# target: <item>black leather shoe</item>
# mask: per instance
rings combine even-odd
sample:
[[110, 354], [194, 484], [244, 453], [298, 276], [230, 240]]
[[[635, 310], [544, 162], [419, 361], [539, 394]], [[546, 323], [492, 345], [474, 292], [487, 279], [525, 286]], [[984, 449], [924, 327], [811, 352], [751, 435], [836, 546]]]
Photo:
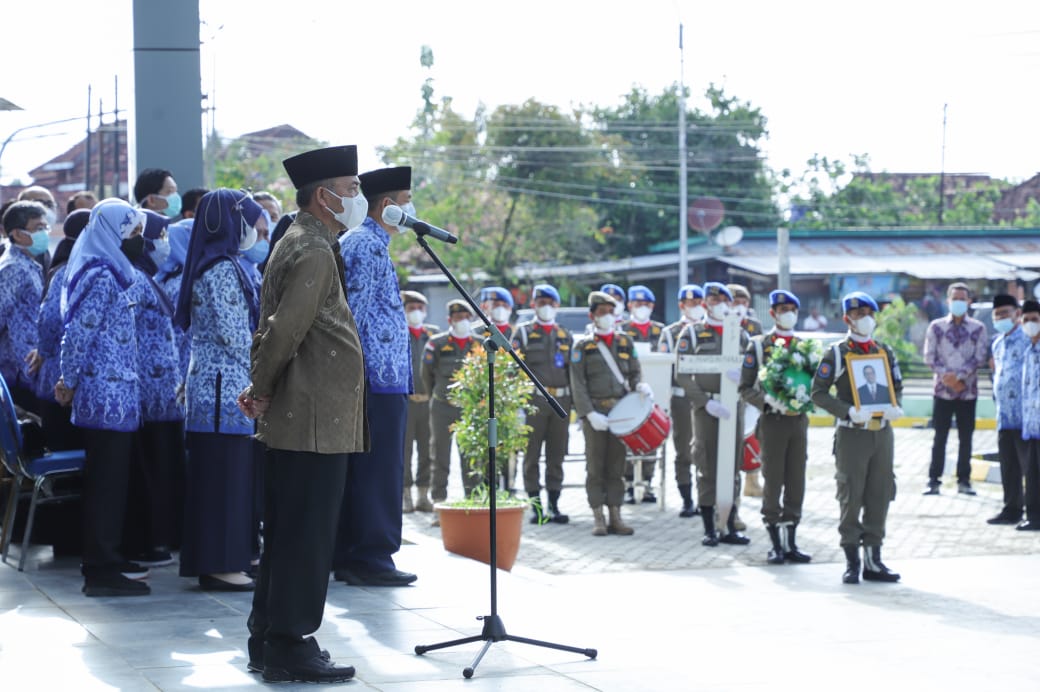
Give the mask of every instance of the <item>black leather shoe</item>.
[[624, 500], [624, 504], [635, 504], [636, 502], [634, 495], [634, 488], [630, 487], [626, 489]]
[[1021, 531], [1040, 531], [1040, 521], [1027, 519], [1023, 521], [1016, 526], [1016, 530]]
[[977, 492], [971, 487], [970, 483], [963, 482], [958, 484], [958, 493], [973, 496], [977, 495]]
[[335, 580], [342, 581], [353, 586], [406, 586], [416, 581], [417, 575], [394, 569], [381, 572], [370, 572], [348, 568], [342, 568], [334, 571]]
[[750, 539], [742, 533], [737, 531], [730, 531], [718, 538], [720, 543], [731, 545], [746, 545], [750, 543]]
[[987, 519], [987, 523], [991, 525], [1016, 525], [1022, 521], [1022, 516], [1006, 510], [1003, 510], [995, 516]]
[[657, 499], [651, 490], [647, 489], [643, 494], [641, 501], [643, 503], [656, 503]]
[[265, 646], [265, 657], [262, 675], [264, 682], [288, 682], [331, 683], [344, 682], [353, 678], [355, 673], [354, 666], [339, 666], [331, 662], [325, 651], [320, 650], [313, 637], [309, 637], [297, 646], [293, 645], [293, 651], [289, 652], [280, 651], [269, 646]]
[[[250, 637], [247, 643], [249, 658], [247, 665], [247, 670], [251, 673], [262, 673], [264, 668], [264, 646], [261, 640]], [[330, 661], [331, 657], [328, 650], [322, 649], [319, 655], [326, 661]]]
[[689, 518], [698, 515], [699, 511], [692, 501], [688, 502], [684, 501], [683, 506], [679, 514], [679, 517], [684, 518]]
[[936, 482], [930, 482], [927, 487], [926, 491], [921, 494], [926, 496], [930, 495], [940, 495], [940, 484]]
[[211, 575], [200, 575], [198, 579], [200, 590], [205, 591], [242, 592], [247, 592], [255, 590], [255, 582], [251, 581], [247, 583], [238, 584], [220, 579]]
[[150, 587], [144, 582], [128, 578], [119, 573], [103, 575], [94, 575], [86, 577], [82, 592], [89, 597], [119, 597], [142, 596], [152, 593]]

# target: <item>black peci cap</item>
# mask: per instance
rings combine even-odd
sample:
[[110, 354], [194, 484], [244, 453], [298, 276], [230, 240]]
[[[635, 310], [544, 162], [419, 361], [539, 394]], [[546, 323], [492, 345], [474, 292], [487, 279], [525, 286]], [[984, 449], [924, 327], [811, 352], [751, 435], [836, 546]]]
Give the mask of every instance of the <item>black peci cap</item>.
[[338, 177], [354, 176], [358, 173], [357, 156], [357, 147], [353, 145], [341, 145], [308, 151], [284, 160], [283, 165], [295, 188], [299, 189], [311, 183]]

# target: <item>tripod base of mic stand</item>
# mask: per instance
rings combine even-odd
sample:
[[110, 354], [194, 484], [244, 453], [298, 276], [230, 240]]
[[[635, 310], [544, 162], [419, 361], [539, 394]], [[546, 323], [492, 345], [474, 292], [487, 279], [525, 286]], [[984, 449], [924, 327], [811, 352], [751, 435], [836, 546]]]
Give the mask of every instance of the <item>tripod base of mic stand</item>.
[[482, 634], [430, 645], [415, 645], [415, 653], [419, 655], [435, 650], [478, 641], [485, 641], [484, 645], [478, 653], [471, 664], [463, 670], [463, 677], [467, 679], [472, 677], [478, 664], [493, 643], [501, 641], [511, 641], [580, 654], [594, 660], [598, 654], [597, 649], [576, 647], [527, 638], [515, 636], [507, 634], [503, 623], [499, 615], [488, 615], [481, 618], [484, 622]]

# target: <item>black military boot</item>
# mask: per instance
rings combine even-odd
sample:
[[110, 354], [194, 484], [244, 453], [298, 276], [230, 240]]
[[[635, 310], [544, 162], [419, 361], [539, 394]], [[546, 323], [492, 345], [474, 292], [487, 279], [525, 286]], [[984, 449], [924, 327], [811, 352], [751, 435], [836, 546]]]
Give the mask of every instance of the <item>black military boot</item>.
[[797, 525], [793, 522], [785, 522], [780, 525], [781, 531], [781, 537], [784, 547], [784, 558], [788, 561], [796, 563], [807, 563], [811, 561], [811, 556], [800, 551], [796, 544], [796, 529]]
[[846, 569], [842, 577], [843, 584], [858, 584], [860, 580], [859, 575], [861, 567], [858, 546], [847, 546], [842, 546], [846, 557]]
[[692, 484], [685, 484], [677, 486], [683, 501], [682, 508], [678, 517], [687, 518], [697, 515], [699, 512], [692, 498]]
[[888, 569], [883, 563], [881, 559], [880, 546], [864, 546], [863, 549], [864, 560], [863, 579], [869, 581], [874, 581], [892, 583], [899, 581], [900, 575]]
[[785, 554], [781, 538], [781, 527], [774, 524], [767, 524], [766, 528], [770, 538], [772, 546], [767, 555], [767, 563], [772, 564], [783, 564], [785, 560], [784, 554]]
[[569, 522], [569, 516], [560, 512], [558, 505], [559, 498], [561, 493], [559, 490], [548, 490], [548, 496], [549, 506], [548, 521], [553, 523], [566, 524]]
[[714, 507], [707, 507], [703, 506], [700, 508], [702, 520], [704, 525], [705, 534], [702, 540], [702, 545], [713, 547], [718, 546], [719, 539], [715, 524], [715, 518]]
[[540, 493], [530, 496], [530, 505], [532, 513], [529, 522], [530, 524], [537, 525], [544, 523], [547, 521], [543, 512], [543, 508]]
[[726, 524], [727, 532], [720, 537], [720, 542], [725, 544], [734, 545], [746, 545], [750, 543], [750, 539], [736, 528], [736, 504], [731, 509]]

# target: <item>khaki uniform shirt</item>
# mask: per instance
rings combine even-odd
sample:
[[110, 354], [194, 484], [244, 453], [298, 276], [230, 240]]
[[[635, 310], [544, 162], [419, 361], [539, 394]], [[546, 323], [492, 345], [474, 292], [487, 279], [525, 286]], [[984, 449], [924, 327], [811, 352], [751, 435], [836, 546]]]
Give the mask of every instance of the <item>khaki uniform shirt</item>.
[[259, 326], [251, 346], [251, 377], [254, 396], [271, 396], [270, 408], [259, 420], [257, 438], [273, 449], [327, 454], [361, 452], [369, 448], [365, 398], [365, 373], [362, 349], [354, 319], [345, 299], [342, 265], [335, 234], [308, 212], [300, 212], [269, 259], [262, 284]]
[[[792, 348], [801, 340], [796, 336], [789, 337], [778, 335], [774, 329], [767, 333], [753, 337], [746, 350], [739, 386], [739, 390], [742, 400], [765, 412], [768, 407], [765, 402], [765, 392], [760, 383], [758, 377], [759, 371], [764, 364], [768, 362], [774, 348]], [[761, 343], [762, 363], [759, 363], [757, 343]], [[778, 340], [783, 340], [786, 345], [777, 345]]]
[[523, 354], [524, 361], [545, 387], [557, 389], [566, 387], [570, 385], [569, 368], [571, 357], [572, 337], [569, 331], [560, 325], [554, 325], [548, 333], [535, 322], [527, 322], [517, 326], [514, 330], [512, 344], [514, 349]]
[[409, 398], [414, 401], [423, 401], [429, 399], [430, 391], [426, 387], [422, 377], [421, 368], [425, 346], [433, 336], [441, 331], [435, 326], [424, 323], [420, 328], [418, 336], [409, 328], [409, 337], [411, 364], [413, 379], [413, 393]]
[[[722, 355], [722, 337], [703, 321], [680, 331], [675, 346], [675, 352], [680, 355]], [[677, 373], [676, 378], [694, 408], [703, 408], [712, 397], [721, 391], [721, 373], [699, 373], [694, 375]], [[740, 350], [745, 351], [748, 343], [747, 332], [742, 329], [740, 333]]]
[[575, 410], [579, 419], [594, 411], [607, 414], [617, 401], [641, 381], [641, 367], [631, 338], [623, 332], [614, 332], [612, 342], [608, 349], [628, 387], [619, 382], [597, 347], [597, 335], [587, 335], [579, 339], [574, 345], [571, 356], [570, 373], [571, 387]]
[[850, 409], [854, 404], [851, 380], [846, 366], [845, 355], [851, 351], [856, 355], [885, 353], [887, 357], [892, 378], [891, 385], [898, 400], [901, 404], [902, 380], [900, 369], [894, 353], [889, 346], [874, 341], [865, 351], [851, 338], [847, 337], [837, 344], [837, 360], [834, 346], [826, 349], [812, 381], [812, 390], [811, 397], [816, 406], [825, 410], [839, 420], [846, 420]]
[[460, 368], [467, 354], [471, 352], [479, 343], [475, 338], [471, 337], [467, 339], [465, 347], [461, 349], [451, 337], [449, 332], [444, 332], [431, 337], [424, 348], [421, 370], [423, 385], [423, 391], [430, 393], [433, 398], [448, 402], [448, 388], [456, 371]]
[[637, 328], [631, 320], [625, 320], [620, 324], [619, 329], [633, 339], [633, 341], [643, 343], [650, 343], [654, 348], [658, 345], [665, 327], [662, 323], [651, 320], [645, 338], [641, 331]]

